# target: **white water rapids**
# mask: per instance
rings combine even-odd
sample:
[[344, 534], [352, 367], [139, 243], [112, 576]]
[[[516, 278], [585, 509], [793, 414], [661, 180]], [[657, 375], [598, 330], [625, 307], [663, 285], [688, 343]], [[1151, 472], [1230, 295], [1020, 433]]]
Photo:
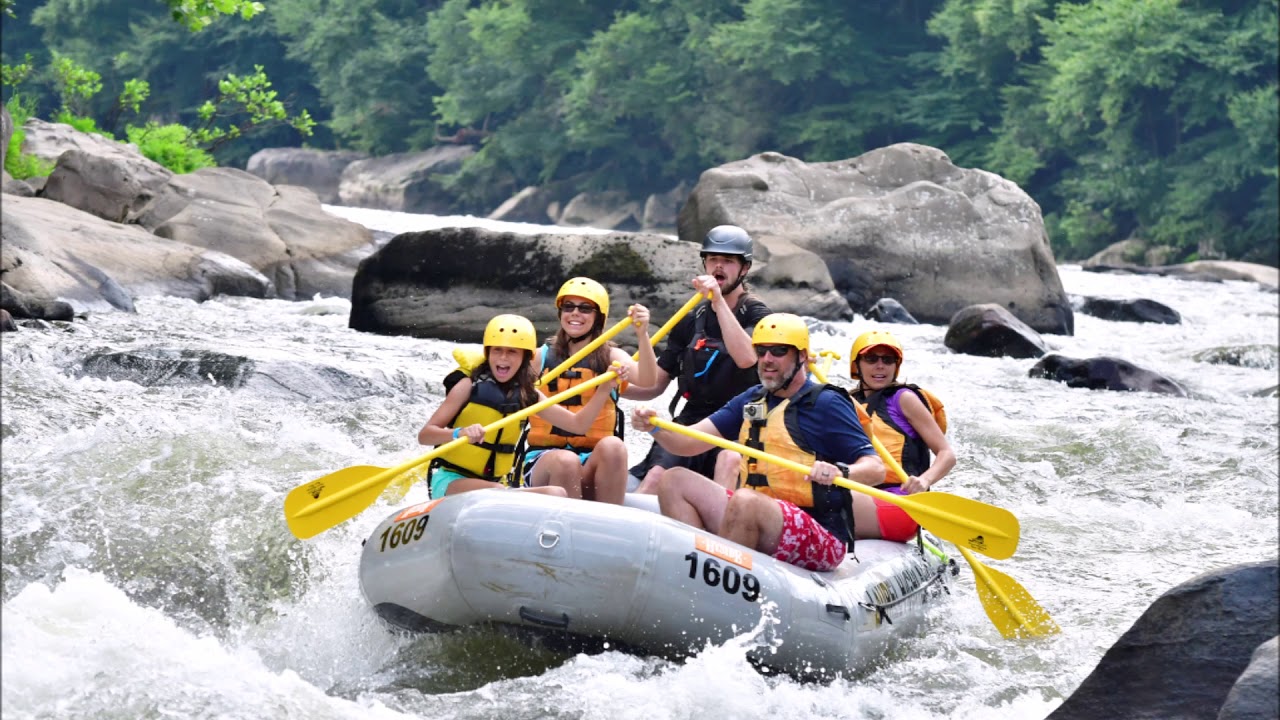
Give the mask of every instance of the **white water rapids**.
[[[909, 638], [868, 673], [823, 685], [755, 674], [743, 657], [750, 635], [678, 663], [614, 653], [561, 658], [488, 636], [406, 636], [382, 626], [360, 595], [356, 574], [359, 544], [390, 507], [382, 504], [307, 542], [293, 539], [283, 520], [282, 499], [296, 485], [350, 465], [392, 466], [423, 454], [415, 433], [441, 399], [441, 378], [452, 367], [448, 342], [362, 334], [346, 328], [350, 302], [328, 297], [297, 303], [224, 297], [200, 304], [173, 298], [141, 299], [136, 314], [96, 314], [63, 330], [23, 328], [0, 341], [3, 530], [2, 711], [5, 718], [645, 718], [1043, 718], [1077, 687], [1102, 655], [1160, 593], [1204, 571], [1278, 555], [1278, 400], [1252, 394], [1277, 384], [1278, 296], [1253, 284], [1094, 274], [1066, 265], [1059, 272], [1072, 295], [1156, 299], [1183, 314], [1180, 326], [1108, 322], [1077, 313], [1075, 336], [1044, 336], [1054, 351], [1073, 357], [1113, 355], [1166, 375], [1188, 390], [1190, 398], [1084, 390], [1026, 376], [1034, 361], [957, 355], [943, 347], [944, 326], [891, 326], [906, 347], [905, 378], [934, 390], [946, 403], [959, 465], [938, 488], [1008, 508], [1021, 519], [1022, 541], [1013, 559], [989, 562], [1025, 586], [1062, 627], [1062, 635], [1033, 641], [1003, 641], [986, 617], [964, 563], [951, 599], [930, 611], [927, 634]], [[226, 353], [263, 363], [296, 362], [357, 378], [366, 392], [316, 399], [283, 387], [226, 388], [209, 378], [149, 386], [85, 376], [77, 370], [88, 355], [155, 348]], [[457, 219], [330, 208], [374, 228], [393, 232], [442, 226]], [[860, 318], [813, 337], [814, 347], [847, 353], [852, 337], [877, 324]], [[1196, 354], [1216, 348], [1239, 349], [1241, 365], [1208, 363]], [[637, 458], [650, 440], [631, 432], [627, 441]], [[405, 501], [426, 498], [420, 483]], [[847, 384], [847, 368], [831, 378]]]

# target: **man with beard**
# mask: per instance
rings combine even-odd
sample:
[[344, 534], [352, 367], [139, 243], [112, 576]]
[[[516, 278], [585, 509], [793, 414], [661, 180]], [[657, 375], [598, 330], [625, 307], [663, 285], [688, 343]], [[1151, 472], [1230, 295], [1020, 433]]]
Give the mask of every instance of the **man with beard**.
[[[725, 405], [691, 428], [716, 437], [735, 439], [742, 444], [811, 468], [808, 475], [762, 460], [742, 459], [737, 490], [727, 490], [713, 480], [687, 468], [674, 467], [663, 472], [658, 495], [662, 514], [806, 569], [826, 572], [841, 564], [854, 537], [877, 537], [879, 532], [875, 506], [870, 497], [832, 484], [838, 474], [871, 487], [884, 480], [884, 467], [859, 422], [855, 408], [843, 389], [813, 382], [808, 375], [809, 334], [804, 322], [793, 314], [775, 313], [759, 321], [752, 336], [760, 384], [734, 397]], [[710, 444], [693, 437], [661, 430], [650, 423], [654, 410], [639, 406], [632, 412], [632, 427], [653, 434], [656, 443], [676, 455], [690, 455], [705, 450]]]
[[[700, 293], [711, 293], [710, 302], [702, 304], [675, 326], [659, 359], [656, 383], [650, 387], [631, 386], [626, 398], [644, 401], [661, 395], [673, 379], [677, 379], [677, 391], [669, 409], [672, 414], [682, 397], [686, 403], [673, 421], [688, 426], [705, 418], [731, 398], [757, 383], [756, 358], [752, 349], [750, 333], [758, 321], [771, 312], [765, 303], [751, 293], [745, 281], [752, 262], [752, 240], [744, 229], [730, 225], [720, 225], [711, 229], [703, 240], [701, 254], [704, 274], [694, 278], [693, 286]], [[655, 443], [644, 460], [630, 469], [630, 474], [641, 480], [637, 492], [656, 494], [663, 470], [682, 465], [700, 474], [714, 477], [731, 487], [739, 459], [737, 454], [713, 448], [692, 457], [674, 456]]]

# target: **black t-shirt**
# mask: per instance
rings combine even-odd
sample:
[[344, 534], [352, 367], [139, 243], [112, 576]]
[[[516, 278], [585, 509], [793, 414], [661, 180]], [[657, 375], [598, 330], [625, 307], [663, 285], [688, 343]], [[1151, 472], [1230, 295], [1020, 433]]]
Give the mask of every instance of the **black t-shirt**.
[[[691, 424], [706, 417], [736, 395], [759, 382], [755, 365], [740, 369], [723, 345], [723, 338], [717, 314], [711, 311], [710, 303], [704, 303], [677, 324], [668, 337], [666, 345], [657, 360], [658, 366], [679, 382], [677, 397], [686, 396], [688, 401], [674, 421], [684, 424]], [[734, 317], [750, 336], [757, 322], [772, 313], [766, 304], [754, 295], [744, 293], [734, 311]]]

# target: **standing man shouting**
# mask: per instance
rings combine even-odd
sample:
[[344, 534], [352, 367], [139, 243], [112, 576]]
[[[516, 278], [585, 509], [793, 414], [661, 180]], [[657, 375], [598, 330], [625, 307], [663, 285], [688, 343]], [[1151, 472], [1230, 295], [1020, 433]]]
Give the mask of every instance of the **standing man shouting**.
[[[678, 390], [670, 406], [674, 422], [689, 426], [710, 415], [727, 401], [758, 382], [751, 334], [757, 322], [771, 312], [764, 302], [750, 292], [745, 280], [752, 263], [752, 239], [744, 229], [731, 225], [713, 227], [704, 238], [700, 254], [704, 272], [692, 280], [696, 291], [711, 294], [710, 303], [703, 303], [675, 326], [660, 357], [655, 385], [648, 387], [631, 386], [624, 397], [642, 401], [660, 396], [675, 378]], [[739, 454], [712, 448], [689, 458], [670, 453], [655, 442], [645, 459], [630, 469], [630, 474], [642, 480], [637, 492], [656, 494], [663, 470], [683, 466], [731, 487], [738, 472]], [[682, 397], [686, 401], [678, 415], [674, 410]]]

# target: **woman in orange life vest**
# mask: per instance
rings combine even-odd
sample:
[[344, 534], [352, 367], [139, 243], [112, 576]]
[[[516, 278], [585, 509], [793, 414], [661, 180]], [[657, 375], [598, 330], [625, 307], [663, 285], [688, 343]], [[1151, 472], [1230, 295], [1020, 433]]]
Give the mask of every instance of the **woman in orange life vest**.
[[[956, 465], [956, 457], [945, 435], [945, 417], [940, 400], [914, 385], [897, 382], [904, 355], [902, 345], [887, 331], [869, 331], [856, 338], [851, 348], [850, 375], [859, 383], [850, 393], [858, 406], [860, 420], [866, 433], [878, 439], [909, 476], [905, 484], [886, 462], [886, 476], [879, 488], [901, 495], [927, 491]], [[876, 498], [869, 498], [874, 500], [879, 536], [887, 540], [906, 541], [914, 536], [918, 526], [900, 507]], [[877, 526], [868, 519], [858, 517], [859, 529]], [[937, 457], [930, 463], [930, 450]]]
[[[460, 437], [467, 437], [470, 444], [455, 448], [434, 461], [430, 485], [431, 496], [436, 498], [473, 490], [504, 487], [500, 481], [513, 467], [515, 446], [519, 430], [511, 427], [485, 434], [484, 426], [546, 398], [535, 387], [536, 374], [531, 363], [537, 346], [535, 331], [530, 321], [521, 316], [506, 314], [491, 318], [484, 333], [484, 362], [455, 384], [418, 434], [420, 445], [440, 445]], [[560, 405], [545, 408], [537, 415], [570, 431], [585, 432], [603, 408], [611, 390], [617, 385], [616, 379], [599, 387], [604, 390], [576, 413]], [[564, 497], [564, 490], [555, 486], [530, 490]]]
[[[618, 395], [625, 396], [628, 388], [624, 382], [620, 391], [591, 390], [564, 405], [591, 401], [598, 395], [610, 396], [586, 432], [575, 433], [539, 417], [530, 420], [523, 474], [533, 488], [553, 486], [563, 488], [569, 497], [621, 504], [624, 499], [627, 481], [627, 448], [618, 434], [621, 415], [617, 408]], [[534, 366], [536, 371], [545, 374], [604, 333], [609, 311], [608, 291], [599, 283], [587, 277], [575, 277], [565, 282], [555, 298], [561, 326], [554, 337], [535, 353]], [[556, 394], [599, 375], [615, 362], [640, 386], [653, 385], [657, 369], [656, 358], [648, 335], [649, 311], [643, 305], [633, 305], [628, 309], [639, 346], [639, 364], [612, 342], [607, 342], [550, 382], [546, 388], [547, 394]]]

